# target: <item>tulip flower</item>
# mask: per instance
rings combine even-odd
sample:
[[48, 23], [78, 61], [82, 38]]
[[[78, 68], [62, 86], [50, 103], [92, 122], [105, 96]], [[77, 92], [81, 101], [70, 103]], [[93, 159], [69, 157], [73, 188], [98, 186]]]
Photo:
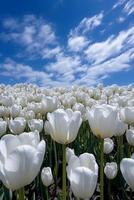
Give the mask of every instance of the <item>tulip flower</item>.
[[126, 108], [122, 108], [120, 112], [120, 116], [122, 121], [128, 124], [134, 124], [134, 107], [124, 107]]
[[42, 140], [40, 143], [40, 140], [39, 133], [36, 131], [37, 132], [23, 133], [17, 136], [9, 134], [6, 135], [1, 138], [0, 143], [0, 179], [6, 187], [10, 189], [15, 190], [19, 189], [31, 183], [35, 178], [39, 172], [44, 156], [45, 152], [45, 145], [46, 147], [45, 141]]
[[40, 134], [41, 130], [42, 132], [43, 126], [43, 120], [39, 119], [33, 119], [29, 121], [28, 120], [28, 125], [31, 131], [33, 131], [38, 130]]
[[22, 108], [20, 107], [22, 106], [14, 105], [13, 105], [10, 110], [10, 114], [12, 118], [13, 116], [13, 118], [18, 117]]
[[91, 110], [88, 111], [87, 115], [89, 124], [93, 133], [94, 134], [98, 137], [100, 137], [100, 147], [101, 151], [100, 156], [100, 193], [101, 200], [105, 199], [104, 198], [104, 173], [103, 169], [104, 161], [104, 138], [111, 137], [113, 136], [116, 131], [118, 125], [117, 121], [118, 117], [118, 113], [117, 108], [106, 104], [98, 106], [94, 106]]
[[58, 109], [52, 113], [48, 113], [47, 118], [48, 118], [47, 125], [47, 131], [49, 131], [50, 136], [51, 134], [52, 139], [59, 143], [63, 144], [63, 162], [62, 160], [63, 167], [62, 171], [63, 171], [62, 179], [63, 187], [63, 200], [67, 199], [66, 198], [66, 144], [70, 143], [75, 140], [76, 136], [77, 138], [78, 131], [82, 122], [81, 115], [79, 111], [76, 111], [74, 112], [70, 109], [65, 110], [65, 111], [62, 109]]
[[114, 147], [114, 143], [112, 139], [108, 138], [105, 138], [104, 141], [104, 153], [107, 154], [111, 153], [112, 152]]
[[126, 124], [120, 120], [118, 118], [115, 134], [114, 132], [114, 136], [121, 136], [125, 133], [128, 128], [127, 124]]
[[11, 132], [15, 134], [19, 134], [23, 132], [26, 126], [26, 120], [25, 119], [21, 117], [18, 117], [13, 120], [10, 120], [9, 123], [9, 128]]
[[47, 118], [48, 119], [47, 126], [47, 132], [49, 128], [49, 130], [50, 136], [51, 134], [52, 139], [59, 143], [63, 144], [67, 144], [73, 142], [77, 136], [78, 132], [79, 129], [82, 122], [81, 115], [79, 111], [75, 111], [74, 113], [71, 109], [64, 110], [62, 109], [58, 109], [52, 113], [48, 113]]
[[71, 157], [71, 156], [75, 155], [74, 151], [75, 150], [67, 147], [66, 150], [66, 159], [67, 163], [68, 163]]
[[127, 129], [126, 136], [127, 141], [130, 145], [134, 146], [134, 129], [129, 129], [128, 131]]
[[77, 198], [88, 199], [92, 196], [95, 190], [97, 184], [98, 174], [98, 166], [96, 162], [95, 158], [92, 154], [86, 153], [82, 154], [79, 157], [75, 156], [75, 155], [70, 158], [67, 168], [67, 175], [70, 182], [71, 188], [73, 192], [73, 193]]
[[1, 136], [6, 133], [7, 126], [7, 122], [2, 120], [0, 120], [0, 136]]
[[117, 168], [117, 163], [116, 162], [112, 162], [110, 163], [106, 163], [106, 165], [104, 169], [104, 172], [107, 178], [110, 179], [114, 179], [116, 177], [118, 169]]
[[41, 175], [41, 179], [45, 187], [46, 186], [47, 187], [51, 185], [51, 183], [52, 185], [54, 181], [53, 178], [52, 172], [50, 167], [44, 167], [42, 170]]
[[122, 159], [122, 160], [120, 164], [120, 166], [121, 172], [125, 180], [132, 190], [134, 190], [134, 159], [130, 158], [126, 158]]
[[95, 106], [89, 110], [87, 114], [89, 124], [93, 133], [94, 134], [98, 137], [105, 138], [112, 137], [116, 131], [117, 123], [117, 119], [118, 115], [116, 107], [110, 106], [111, 105], [107, 105], [103, 104], [105, 105]]
[[59, 105], [59, 101], [58, 101], [57, 97], [46, 97], [42, 100], [41, 104], [42, 102], [42, 113], [44, 109], [44, 113], [51, 112], [52, 112], [57, 109]]

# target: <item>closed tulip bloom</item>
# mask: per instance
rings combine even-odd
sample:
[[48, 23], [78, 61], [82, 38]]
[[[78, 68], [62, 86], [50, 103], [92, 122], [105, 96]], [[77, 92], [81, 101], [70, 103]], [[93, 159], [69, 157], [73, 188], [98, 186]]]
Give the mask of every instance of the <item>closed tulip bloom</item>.
[[15, 105], [13, 105], [10, 110], [10, 115], [14, 118], [19, 116], [21, 110], [21, 106]]
[[134, 146], [134, 129], [129, 129], [128, 131], [127, 129], [126, 136], [127, 141], [130, 145]]
[[96, 106], [88, 111], [87, 115], [89, 124], [93, 133], [94, 134], [98, 137], [105, 138], [112, 137], [116, 131], [117, 121], [117, 111], [116, 107], [114, 107], [109, 105], [103, 104], [105, 105]]
[[122, 159], [122, 160], [120, 164], [120, 166], [121, 172], [125, 180], [132, 190], [134, 190], [134, 159], [130, 158], [126, 158]]
[[114, 134], [114, 136], [120, 136], [124, 134], [128, 128], [128, 125], [123, 122], [120, 120], [118, 120], [117, 123], [116, 130]]
[[71, 188], [73, 192], [73, 193], [77, 198], [88, 199], [92, 196], [95, 190], [97, 184], [98, 174], [98, 166], [96, 162], [95, 158], [92, 154], [86, 153], [82, 154], [79, 157], [75, 156], [75, 155], [70, 158], [67, 168], [67, 175], [70, 182]]
[[11, 132], [15, 134], [19, 134], [23, 132], [26, 126], [26, 120], [25, 119], [21, 117], [18, 117], [13, 120], [10, 120], [9, 123], [9, 128]]
[[29, 121], [28, 124], [29, 127], [31, 131], [39, 130], [37, 131], [41, 132], [43, 128], [43, 120], [39, 119], [33, 119]]
[[71, 109], [64, 110], [62, 109], [58, 109], [52, 113], [48, 113], [47, 118], [48, 119], [47, 126], [47, 131], [49, 131], [50, 136], [51, 134], [52, 139], [59, 143], [63, 144], [67, 144], [70, 143], [75, 140], [76, 136], [77, 138], [78, 131], [82, 122], [81, 115], [79, 111], [75, 111], [74, 113]]
[[5, 107], [4, 106], [0, 106], [0, 117], [3, 117], [5, 114]]
[[2, 120], [0, 120], [0, 136], [1, 136], [6, 133], [7, 126], [7, 122]]
[[67, 147], [66, 150], [66, 160], [68, 164], [70, 157], [71, 159], [71, 156], [75, 155], [74, 151], [75, 150]]
[[29, 133], [23, 133], [18, 136], [13, 135], [9, 134], [2, 137], [0, 141], [0, 179], [6, 187], [10, 189], [15, 190], [19, 189], [31, 183], [35, 178], [39, 172], [40, 170], [41, 164], [42, 164], [45, 152], [45, 148], [46, 146], [45, 141], [40, 141], [39, 133], [37, 132], [31, 132]]
[[44, 113], [51, 112], [52, 112], [58, 108], [59, 102], [57, 98], [58, 97], [45, 97], [45, 99], [43, 99], [42, 104], [42, 113], [44, 109]]
[[114, 179], [116, 177], [118, 169], [117, 167], [117, 163], [116, 162], [112, 162], [110, 163], [106, 163], [106, 165], [104, 169], [104, 172], [107, 178], [110, 179]]
[[112, 152], [114, 147], [114, 143], [112, 139], [108, 138], [105, 138], [104, 141], [104, 153], [107, 154], [111, 153]]
[[51, 183], [52, 185], [54, 181], [53, 178], [52, 172], [50, 167], [44, 167], [42, 170], [41, 175], [41, 179], [45, 187], [46, 186], [47, 187], [51, 185]]
[[128, 124], [134, 124], [134, 107], [124, 107], [126, 108], [122, 108], [120, 112], [120, 116], [122, 121]]

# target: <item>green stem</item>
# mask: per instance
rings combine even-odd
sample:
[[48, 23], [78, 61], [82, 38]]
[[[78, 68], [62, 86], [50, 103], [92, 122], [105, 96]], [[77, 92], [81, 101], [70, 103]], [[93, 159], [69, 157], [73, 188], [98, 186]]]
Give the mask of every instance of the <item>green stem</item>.
[[108, 183], [108, 192], [109, 200], [112, 200], [111, 187], [111, 180], [109, 178]]
[[55, 164], [55, 173], [56, 179], [57, 181], [58, 171], [58, 166], [57, 155], [57, 151], [55, 141], [53, 141], [54, 150]]
[[62, 168], [63, 166], [62, 171], [63, 169], [62, 174], [63, 172], [62, 179], [62, 185], [63, 189], [62, 187], [63, 191], [63, 200], [66, 200], [66, 145], [63, 145], [63, 159]]
[[46, 196], [47, 200], [49, 199], [48, 188], [46, 188]]
[[128, 158], [132, 157], [131, 156], [131, 145], [128, 144]]
[[103, 170], [104, 166], [104, 139], [102, 139], [100, 140], [100, 144], [101, 150], [100, 148], [101, 153], [100, 158], [100, 200], [104, 200], [104, 168]]
[[22, 189], [21, 187], [18, 191], [18, 200], [24, 200], [25, 199], [25, 195], [24, 186]]
[[117, 151], [117, 162], [119, 166], [121, 160], [123, 157], [123, 136], [119, 136], [117, 139], [118, 144]]

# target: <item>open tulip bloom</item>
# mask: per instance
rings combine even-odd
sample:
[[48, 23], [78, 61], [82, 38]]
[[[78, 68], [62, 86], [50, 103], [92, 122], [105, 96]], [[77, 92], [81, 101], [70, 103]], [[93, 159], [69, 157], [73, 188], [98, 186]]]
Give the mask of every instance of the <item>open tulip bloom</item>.
[[46, 145], [44, 140], [40, 141], [39, 133], [36, 130], [35, 132], [23, 133], [18, 136], [16, 136], [9, 134], [2, 137], [0, 141], [0, 179], [6, 187], [12, 190], [16, 190], [21, 188], [31, 183], [35, 178], [39, 172], [40, 170], [41, 165], [43, 161], [45, 152]]
[[70, 182], [71, 188], [74, 194], [77, 198], [88, 199], [92, 196], [95, 190], [97, 184], [98, 174], [98, 166], [96, 162], [95, 157], [91, 154], [87, 153], [83, 153], [85, 154], [81, 154], [78, 158], [76, 155], [72, 155], [69, 161], [67, 168], [67, 175]]

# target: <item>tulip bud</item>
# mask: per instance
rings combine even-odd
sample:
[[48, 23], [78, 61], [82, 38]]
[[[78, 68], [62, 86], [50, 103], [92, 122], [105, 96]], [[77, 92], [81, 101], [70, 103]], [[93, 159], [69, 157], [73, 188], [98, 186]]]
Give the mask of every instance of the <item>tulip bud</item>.
[[46, 187], [51, 186], [49, 185], [53, 184], [54, 181], [53, 178], [52, 172], [50, 167], [44, 167], [42, 170], [41, 175], [41, 179], [43, 183]]
[[7, 122], [2, 120], [0, 120], [0, 136], [1, 136], [6, 133], [7, 126]]
[[43, 120], [39, 119], [33, 119], [29, 121], [28, 124], [29, 127], [31, 131], [33, 131], [38, 130], [40, 134], [41, 130], [42, 132], [43, 126]]
[[73, 193], [77, 198], [88, 199], [92, 196], [95, 190], [97, 184], [98, 174], [98, 166], [96, 162], [95, 158], [93, 154], [85, 153], [83, 155], [82, 153], [79, 157], [75, 156], [71, 156], [67, 168], [67, 176], [70, 182], [71, 188], [73, 192]]
[[118, 118], [117, 108], [115, 107], [104, 104], [104, 105], [97, 106], [99, 105], [93, 107], [93, 108], [88, 111], [87, 115], [89, 124], [93, 133], [94, 134], [98, 137], [105, 138], [112, 137], [116, 131], [117, 123], [117, 116]]
[[24, 130], [26, 126], [26, 120], [25, 119], [21, 117], [18, 117], [13, 120], [10, 120], [9, 123], [9, 128], [11, 132], [15, 134], [19, 134], [23, 132], [24, 132]]
[[120, 164], [120, 166], [121, 172], [125, 180], [132, 190], [134, 190], [134, 172], [133, 174], [134, 170], [134, 159], [130, 158], [126, 158], [122, 159], [122, 160]]
[[127, 141], [130, 145], [134, 146], [134, 129], [129, 129], [128, 131], [127, 129], [126, 136]]
[[49, 131], [50, 136], [51, 134], [52, 139], [59, 143], [63, 144], [67, 144], [70, 143], [75, 140], [76, 136], [77, 138], [78, 131], [82, 122], [81, 115], [79, 111], [75, 111], [74, 113], [71, 109], [64, 110], [62, 109], [58, 109], [52, 113], [48, 113], [47, 118], [48, 118], [47, 127], [47, 131]]
[[21, 109], [21, 107], [17, 105], [13, 105], [10, 110], [10, 114], [13, 118], [18, 117]]
[[122, 109], [121, 108], [120, 114], [121, 120], [126, 123], [129, 124], [133, 124], [134, 122], [134, 107], [126, 107]]
[[106, 165], [104, 169], [104, 172], [107, 178], [110, 179], [114, 179], [116, 177], [118, 169], [117, 171], [117, 163], [113, 162], [109, 163], [106, 163]]
[[75, 150], [67, 147], [66, 150], [66, 160], [68, 164], [70, 158], [71, 158], [72, 155], [75, 155], [74, 151]]
[[104, 153], [107, 154], [111, 153], [112, 152], [114, 147], [114, 143], [112, 139], [108, 138], [105, 138], [104, 141]]
[[127, 124], [126, 124], [120, 120], [117, 120], [117, 125], [116, 130], [114, 134], [114, 136], [119, 136], [123, 135], [128, 128]]

